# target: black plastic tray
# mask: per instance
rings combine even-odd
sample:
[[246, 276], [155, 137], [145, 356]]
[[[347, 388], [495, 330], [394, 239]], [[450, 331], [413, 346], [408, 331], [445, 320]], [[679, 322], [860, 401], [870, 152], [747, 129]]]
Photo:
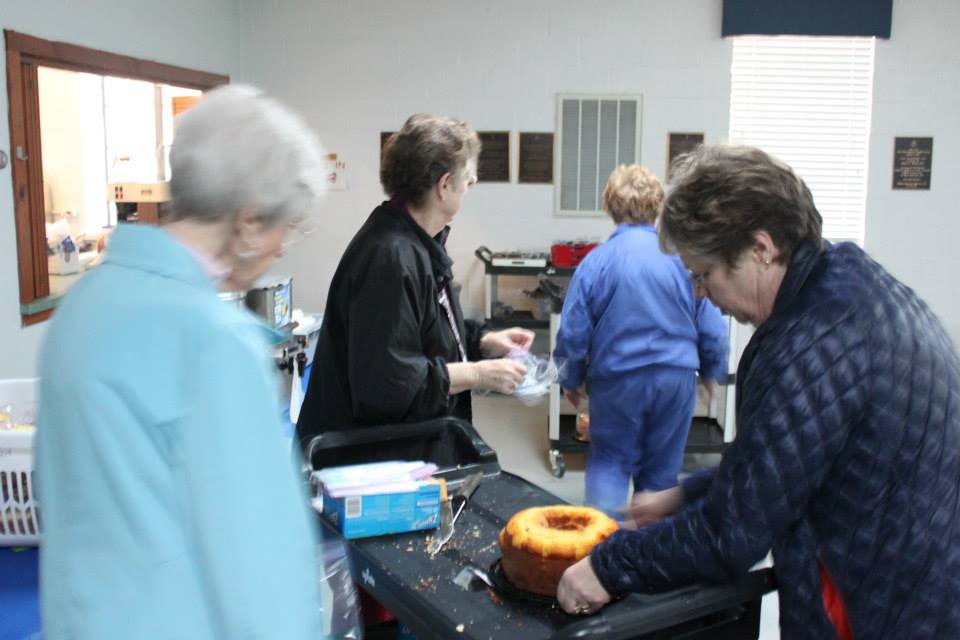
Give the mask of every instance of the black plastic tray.
[[[737, 584], [718, 586], [698, 585], [663, 594], [651, 595], [632, 594], [588, 617], [570, 616], [555, 606], [502, 596], [496, 589], [462, 590], [453, 580], [465, 566], [491, 567], [500, 555], [498, 536], [508, 517], [523, 508], [563, 503], [561, 499], [517, 476], [504, 472], [485, 477], [465, 509], [452, 537], [442, 551], [432, 558], [425, 551], [433, 532], [421, 532], [349, 541], [354, 580], [415, 633], [419, 640], [459, 638], [486, 638], [535, 640], [545, 638], [602, 638], [606, 640], [672, 638], [684, 634], [683, 638], [757, 638], [761, 596], [773, 588], [772, 571], [754, 572]], [[326, 523], [328, 534], [336, 535]]]
[[501, 558], [497, 558], [490, 567], [487, 573], [492, 583], [493, 589], [502, 597], [516, 601], [523, 602], [550, 608], [558, 608], [559, 604], [555, 598], [532, 592], [515, 587], [510, 583], [502, 569]]

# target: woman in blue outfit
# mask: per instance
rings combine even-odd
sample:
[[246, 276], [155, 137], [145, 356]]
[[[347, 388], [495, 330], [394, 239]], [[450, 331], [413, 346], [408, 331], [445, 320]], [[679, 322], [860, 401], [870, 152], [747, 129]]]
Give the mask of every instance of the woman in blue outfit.
[[586, 502], [612, 514], [625, 507], [631, 480], [636, 493], [674, 487], [682, 464], [683, 450], [694, 410], [697, 370], [706, 381], [716, 380], [726, 373], [728, 346], [727, 324], [718, 309], [706, 300], [695, 300], [687, 271], [678, 257], [665, 255], [660, 249], [654, 224], [664, 198], [663, 186], [654, 174], [640, 165], [621, 166], [610, 175], [604, 194], [604, 207], [617, 226], [610, 238], [588, 255], [576, 270], [566, 296], [554, 356], [562, 365], [560, 382], [569, 401], [577, 407], [585, 393], [584, 380], [589, 377], [591, 441], [586, 470]]
[[312, 213], [323, 184], [322, 155], [307, 127], [284, 107], [247, 87], [215, 89], [179, 118], [170, 157], [172, 202], [162, 227], [122, 224], [111, 236], [103, 263], [81, 279], [62, 300], [51, 322], [40, 354], [41, 402], [38, 421], [36, 471], [43, 522], [40, 583], [44, 638], [150, 638], [275, 638], [313, 640], [322, 635], [315, 527], [282, 431], [266, 327], [252, 315], [218, 299], [218, 291], [247, 289], [281, 253], [286, 234]]
[[648, 526], [615, 533], [564, 574], [557, 597], [566, 611], [595, 612], [617, 593], [665, 591], [698, 581], [733, 581], [771, 552], [778, 584], [780, 621], [783, 638], [934, 639], [960, 638], [960, 358], [940, 321], [917, 295], [851, 242], [832, 244], [822, 239], [822, 220], [807, 186], [789, 167], [754, 147], [706, 147], [681, 160], [661, 221], [661, 241], [677, 251], [690, 270], [697, 292], [756, 329], [737, 367], [736, 437], [717, 467], [687, 478], [682, 485], [649, 496], [632, 514]]

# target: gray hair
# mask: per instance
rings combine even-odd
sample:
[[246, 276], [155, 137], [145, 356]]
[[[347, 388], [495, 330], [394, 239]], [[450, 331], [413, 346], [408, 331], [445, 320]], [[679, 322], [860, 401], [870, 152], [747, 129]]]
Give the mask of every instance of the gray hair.
[[380, 172], [381, 182], [385, 192], [389, 197], [402, 203], [417, 206], [422, 205], [431, 189], [445, 173], [462, 170], [470, 160], [478, 157], [481, 145], [477, 132], [468, 124], [451, 118], [419, 113], [410, 116], [399, 131], [390, 136], [383, 147]]
[[787, 263], [800, 242], [810, 241], [822, 246], [822, 218], [815, 206], [810, 190], [789, 166], [757, 148], [735, 145], [703, 146], [677, 159], [674, 172], [659, 224], [660, 247], [669, 252], [683, 251], [692, 255], [734, 266], [742, 253], [753, 245], [755, 232], [763, 230], [769, 234], [780, 253], [778, 261]]
[[252, 209], [270, 225], [311, 213], [325, 185], [322, 150], [312, 133], [301, 119], [278, 102], [264, 95], [259, 89], [241, 85], [226, 85], [210, 91], [195, 105], [177, 119], [173, 144], [170, 152], [171, 178], [171, 207], [164, 219], [192, 219], [200, 221], [212, 221], [234, 216], [244, 209]]

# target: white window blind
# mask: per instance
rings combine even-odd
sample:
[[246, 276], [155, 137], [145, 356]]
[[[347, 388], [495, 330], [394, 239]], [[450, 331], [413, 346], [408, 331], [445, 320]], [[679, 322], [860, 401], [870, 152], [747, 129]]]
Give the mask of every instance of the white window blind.
[[554, 175], [559, 177], [556, 189], [556, 214], [561, 215], [603, 215], [602, 194], [610, 174], [618, 165], [639, 162], [641, 96], [557, 95], [557, 136]]
[[832, 240], [851, 240], [863, 245], [875, 38], [766, 36], [734, 38], [729, 139], [733, 142], [756, 146], [789, 164], [807, 182], [824, 221], [824, 236]]

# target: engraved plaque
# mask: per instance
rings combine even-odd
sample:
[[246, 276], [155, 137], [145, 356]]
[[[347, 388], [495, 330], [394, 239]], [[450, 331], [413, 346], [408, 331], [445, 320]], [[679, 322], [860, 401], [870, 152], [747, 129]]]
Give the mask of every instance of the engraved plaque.
[[911, 190], [929, 190], [931, 181], [933, 137], [895, 137], [892, 188], [894, 189]]
[[519, 133], [519, 156], [518, 183], [530, 183], [553, 184], [553, 168], [554, 160], [553, 156], [554, 138], [554, 133]]
[[500, 132], [477, 132], [482, 144], [478, 163], [477, 174], [480, 183], [488, 182], [510, 182], [510, 161], [509, 132]]

